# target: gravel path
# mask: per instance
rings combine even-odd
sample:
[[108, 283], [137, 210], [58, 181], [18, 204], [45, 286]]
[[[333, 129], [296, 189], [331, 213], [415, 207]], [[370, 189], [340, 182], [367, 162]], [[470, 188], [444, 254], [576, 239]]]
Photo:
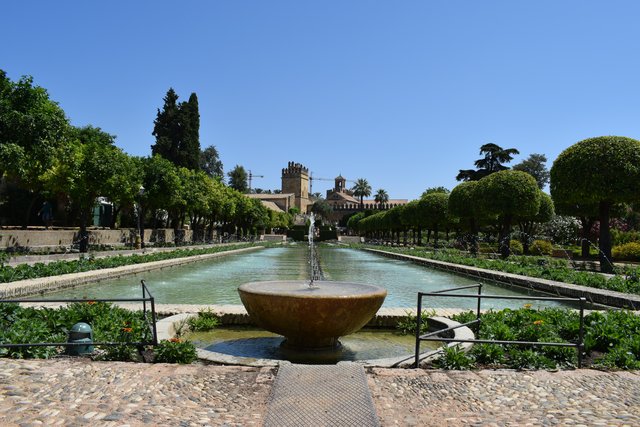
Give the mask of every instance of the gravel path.
[[[18, 360], [0, 359], [0, 426], [66, 425], [119, 426], [129, 425], [198, 426], [262, 425], [275, 372], [272, 368], [256, 368], [197, 365], [139, 364], [68, 359], [44, 360]], [[640, 372], [604, 372], [589, 370], [550, 372], [481, 371], [465, 372], [384, 369], [374, 368], [367, 375], [377, 413], [383, 426], [438, 426], [593, 425], [640, 426]]]

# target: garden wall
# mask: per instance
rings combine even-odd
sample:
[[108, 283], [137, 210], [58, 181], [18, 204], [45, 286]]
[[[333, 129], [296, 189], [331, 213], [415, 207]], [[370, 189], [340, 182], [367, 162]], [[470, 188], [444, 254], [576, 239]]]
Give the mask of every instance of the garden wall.
[[[79, 231], [75, 229], [31, 230], [12, 229], [8, 230], [0, 230], [0, 251], [9, 249], [20, 250], [30, 249], [40, 251], [68, 251], [79, 239]], [[89, 229], [89, 245], [132, 246], [135, 241], [136, 229]], [[148, 244], [165, 243], [175, 243], [177, 238], [178, 243], [188, 243], [193, 241], [194, 234], [193, 230], [158, 229], [144, 229], [144, 242]]]

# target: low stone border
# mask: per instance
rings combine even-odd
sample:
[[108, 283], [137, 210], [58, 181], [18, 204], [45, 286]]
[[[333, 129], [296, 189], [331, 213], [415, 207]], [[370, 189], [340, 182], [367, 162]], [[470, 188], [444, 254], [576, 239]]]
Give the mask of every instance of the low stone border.
[[[248, 315], [242, 306], [191, 306], [191, 312], [178, 313], [157, 322], [158, 340], [169, 339], [176, 336], [176, 330], [190, 318], [197, 315], [197, 311], [209, 309], [220, 316], [222, 325], [250, 325], [251, 323]], [[268, 366], [276, 366], [282, 361], [273, 359], [259, 359], [244, 357], [238, 357], [202, 349], [196, 349], [199, 359], [217, 364], [261, 367]], [[402, 317], [409, 313], [415, 313], [415, 310], [403, 309], [381, 309], [367, 325], [369, 327], [382, 327], [393, 328]], [[367, 367], [383, 367], [412, 368], [415, 361], [415, 354], [404, 356], [380, 359], [355, 361]], [[451, 327], [460, 324], [450, 319], [442, 316], [429, 317], [429, 330], [434, 331]], [[447, 333], [446, 338], [474, 339], [474, 333], [467, 327], [461, 327]], [[442, 348], [421, 353], [420, 358], [420, 366], [422, 367], [441, 356]], [[446, 344], [449, 347], [459, 345], [466, 351], [471, 348], [472, 343], [459, 343], [451, 342]], [[451, 315], [459, 310], [443, 310], [442, 314]]]
[[24, 280], [0, 284], [0, 299], [8, 299], [24, 297], [55, 290], [72, 287], [83, 284], [102, 280], [111, 279], [147, 271], [191, 263], [265, 248], [262, 246], [251, 247], [193, 256], [124, 266], [97, 270]]
[[475, 278], [483, 279], [515, 285], [548, 293], [570, 297], [585, 297], [588, 302], [613, 307], [640, 310], [640, 295], [636, 295], [560, 282], [539, 278], [535, 278], [508, 273], [451, 263], [408, 255], [394, 253], [376, 249], [362, 248], [366, 251], [388, 257], [408, 261], [417, 264]]

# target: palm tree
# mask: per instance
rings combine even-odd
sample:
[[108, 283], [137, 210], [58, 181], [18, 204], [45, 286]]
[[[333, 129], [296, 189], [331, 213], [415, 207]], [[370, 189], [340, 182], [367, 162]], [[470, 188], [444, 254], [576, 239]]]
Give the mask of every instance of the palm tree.
[[388, 193], [383, 189], [379, 189], [376, 194], [374, 199], [376, 200], [374, 201], [380, 205], [387, 203], [389, 199]]
[[458, 175], [456, 176], [456, 180], [461, 181], [476, 181], [486, 176], [499, 171], [509, 169], [508, 167], [503, 165], [503, 163], [507, 163], [513, 160], [513, 155], [519, 154], [518, 150], [514, 148], [505, 149], [493, 143], [490, 143], [480, 146], [480, 155], [484, 154], [484, 158], [479, 159], [474, 162], [477, 170], [472, 169], [466, 170], [460, 170]]
[[360, 208], [363, 209], [363, 198], [371, 195], [372, 189], [367, 180], [363, 178], [357, 179], [353, 188], [352, 187], [353, 195], [360, 198]]

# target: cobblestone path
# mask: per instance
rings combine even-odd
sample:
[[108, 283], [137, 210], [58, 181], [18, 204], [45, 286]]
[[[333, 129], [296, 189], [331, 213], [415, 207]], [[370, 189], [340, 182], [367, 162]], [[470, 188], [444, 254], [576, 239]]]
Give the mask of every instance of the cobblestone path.
[[524, 426], [528, 425], [615, 426], [640, 426], [640, 372], [605, 372], [585, 370], [554, 372], [476, 371], [466, 372], [375, 369], [369, 374], [369, 383], [378, 415], [383, 426]]
[[[0, 426], [62, 425], [67, 426], [156, 426], [237, 426], [262, 425], [275, 371], [270, 368], [257, 368], [196, 365], [141, 364], [64, 359], [48, 360], [16, 360], [0, 359]], [[605, 372], [586, 370], [555, 372], [476, 371], [466, 372], [377, 369], [368, 372], [368, 381], [378, 416], [383, 426], [451, 426], [592, 425], [640, 426], [640, 372]]]

